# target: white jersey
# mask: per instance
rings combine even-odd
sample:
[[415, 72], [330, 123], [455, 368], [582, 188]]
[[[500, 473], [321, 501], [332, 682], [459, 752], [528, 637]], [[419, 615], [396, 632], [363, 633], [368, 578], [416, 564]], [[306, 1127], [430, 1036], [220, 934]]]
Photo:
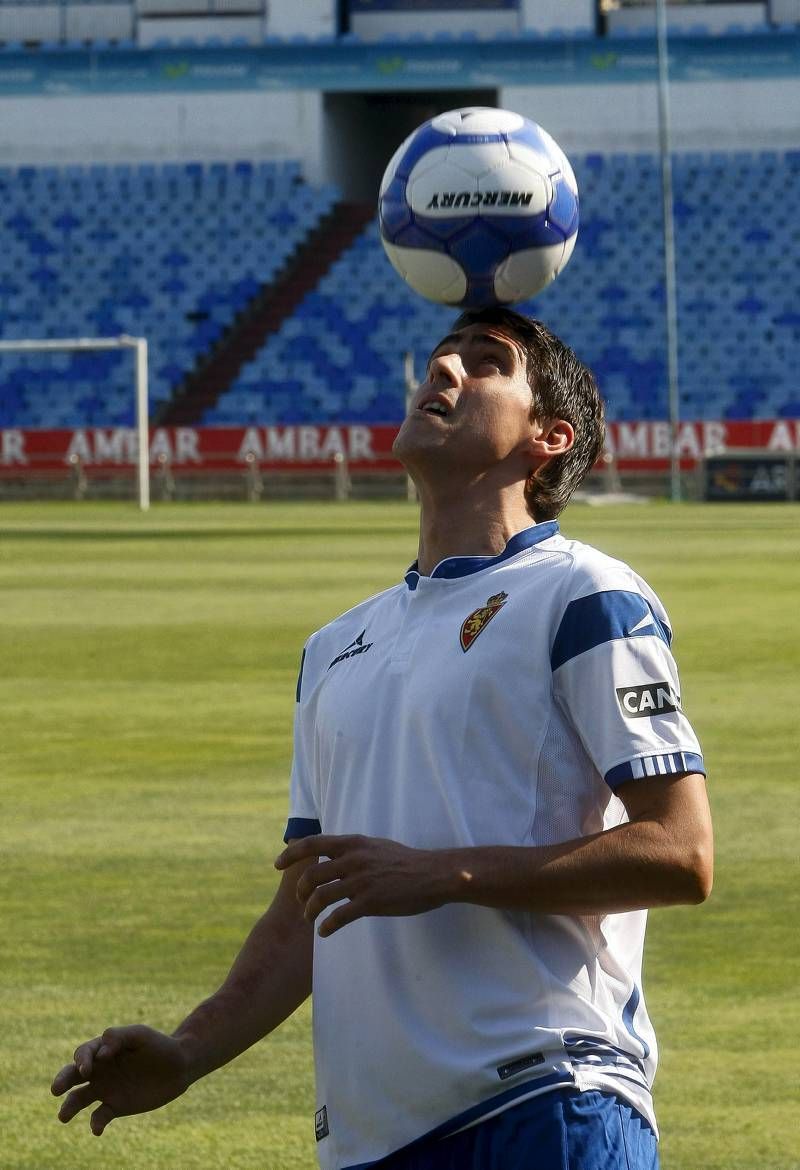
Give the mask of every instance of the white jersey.
[[[426, 577], [411, 569], [403, 583], [358, 605], [314, 634], [306, 645], [298, 688], [288, 839], [318, 832], [378, 836], [426, 849], [491, 845], [547, 845], [610, 828], [627, 819], [615, 787], [644, 776], [704, 771], [697, 740], [681, 709], [668, 619], [657, 597], [626, 565], [560, 535], [555, 521], [520, 531], [497, 557], [450, 557]], [[640, 987], [646, 911], [594, 916], [564, 916], [453, 904], [414, 917], [367, 917], [314, 944], [313, 1003], [317, 1095], [316, 1146], [323, 1169], [362, 1168], [425, 1135], [447, 1135], [532, 1096], [564, 1085], [614, 1091], [631, 1101], [655, 1126], [650, 1090], [656, 1064], [656, 1043]]]

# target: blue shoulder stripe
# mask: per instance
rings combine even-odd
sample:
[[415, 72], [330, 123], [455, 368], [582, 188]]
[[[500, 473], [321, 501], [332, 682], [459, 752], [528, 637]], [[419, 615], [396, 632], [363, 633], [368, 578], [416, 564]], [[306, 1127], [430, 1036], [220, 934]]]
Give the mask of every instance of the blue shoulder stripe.
[[671, 641], [671, 632], [668, 626], [657, 617], [644, 596], [636, 592], [620, 590], [610, 590], [575, 599], [567, 606], [556, 634], [551, 653], [551, 667], [553, 672], [571, 659], [597, 646], [610, 641], [624, 638], [656, 636], [668, 645]]
[[321, 833], [321, 825], [318, 820], [309, 818], [297, 818], [293, 817], [288, 820], [286, 831], [284, 835], [284, 842], [313, 835], [317, 835]]

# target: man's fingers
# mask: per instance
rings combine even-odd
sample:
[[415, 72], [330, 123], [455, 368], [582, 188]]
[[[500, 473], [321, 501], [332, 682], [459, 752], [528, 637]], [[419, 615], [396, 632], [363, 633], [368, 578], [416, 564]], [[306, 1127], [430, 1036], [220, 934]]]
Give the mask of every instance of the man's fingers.
[[99, 1099], [97, 1092], [90, 1086], [86, 1085], [69, 1093], [62, 1104], [58, 1114], [58, 1118], [62, 1123], [67, 1123], [79, 1112]]
[[319, 927], [317, 932], [320, 937], [328, 937], [346, 925], [364, 916], [364, 912], [357, 902], [349, 901], [330, 913]]
[[132, 1028], [109, 1028], [103, 1034], [78, 1046], [75, 1051], [72, 1063], [65, 1066], [57, 1073], [51, 1084], [51, 1092], [56, 1096], [60, 1096], [69, 1089], [82, 1084], [90, 1080], [95, 1069], [95, 1062], [113, 1058], [126, 1046], [135, 1047], [130, 1041]]
[[51, 1086], [51, 1093], [55, 1096], [60, 1096], [69, 1089], [84, 1082], [85, 1078], [77, 1070], [74, 1063], [70, 1063], [62, 1068], [53, 1079]]
[[330, 882], [315, 889], [313, 893], [305, 904], [304, 915], [308, 922], [313, 922], [321, 912], [338, 902], [351, 898], [356, 892], [351, 882], [342, 880]]
[[349, 836], [342, 836], [319, 834], [297, 839], [291, 842], [275, 860], [275, 867], [280, 870], [287, 869], [296, 862], [304, 859], [320, 857], [335, 858], [354, 844], [357, 839]]
[[298, 900], [302, 902], [307, 902], [317, 888], [325, 884], [333, 882], [343, 876], [339, 863], [335, 861], [328, 861], [309, 866], [303, 873], [297, 883], [296, 891]]
[[324, 851], [321, 845], [322, 837], [318, 835], [314, 835], [292, 841], [275, 860], [275, 867], [279, 870], [289, 869], [292, 865], [301, 860], [322, 856]]
[[91, 1074], [95, 1057], [103, 1044], [103, 1038], [98, 1036], [82, 1044], [77, 1047], [73, 1056], [73, 1061], [76, 1068], [81, 1075], [81, 1080], [88, 1080]]
[[63, 1067], [56, 1075], [51, 1084], [51, 1092], [58, 1097], [67, 1090], [90, 1079], [97, 1054], [103, 1045], [102, 1037], [97, 1037], [77, 1047], [73, 1056], [73, 1062]]
[[126, 1028], [107, 1028], [99, 1039], [99, 1045], [95, 1054], [95, 1060], [107, 1060], [117, 1055], [125, 1048], [137, 1048], [134, 1026]]
[[110, 1105], [103, 1103], [92, 1113], [90, 1120], [90, 1125], [92, 1133], [96, 1136], [100, 1136], [106, 1127], [116, 1116], [115, 1112]]

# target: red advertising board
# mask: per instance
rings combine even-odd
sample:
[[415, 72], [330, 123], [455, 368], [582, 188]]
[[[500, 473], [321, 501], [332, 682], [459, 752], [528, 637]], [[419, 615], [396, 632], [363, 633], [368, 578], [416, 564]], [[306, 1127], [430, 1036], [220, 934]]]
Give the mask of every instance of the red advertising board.
[[[152, 428], [150, 434], [150, 463], [155, 467], [168, 464], [173, 474], [234, 472], [256, 464], [264, 471], [313, 471], [331, 468], [337, 455], [344, 456], [352, 472], [400, 470], [390, 451], [397, 425], [326, 425]], [[132, 427], [45, 430], [41, 429], [0, 429], [0, 477], [52, 475], [79, 463], [87, 474], [134, 473], [137, 459], [137, 437]], [[690, 468], [706, 455], [718, 455], [747, 449], [780, 452], [800, 452], [800, 420], [683, 422], [678, 430], [678, 449], [683, 467]], [[666, 421], [609, 423], [607, 447], [621, 470], [664, 470], [670, 463], [670, 427]]]

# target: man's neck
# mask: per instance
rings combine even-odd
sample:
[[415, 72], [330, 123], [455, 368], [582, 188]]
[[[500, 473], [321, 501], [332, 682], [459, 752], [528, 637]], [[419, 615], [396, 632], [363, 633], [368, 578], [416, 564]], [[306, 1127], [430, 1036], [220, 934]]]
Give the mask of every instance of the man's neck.
[[441, 502], [421, 494], [420, 534], [418, 558], [418, 570], [423, 575], [429, 575], [440, 561], [454, 556], [492, 556], [500, 554], [512, 537], [535, 523], [518, 492], [511, 495], [502, 494], [492, 499], [470, 499], [468, 492], [457, 501]]

